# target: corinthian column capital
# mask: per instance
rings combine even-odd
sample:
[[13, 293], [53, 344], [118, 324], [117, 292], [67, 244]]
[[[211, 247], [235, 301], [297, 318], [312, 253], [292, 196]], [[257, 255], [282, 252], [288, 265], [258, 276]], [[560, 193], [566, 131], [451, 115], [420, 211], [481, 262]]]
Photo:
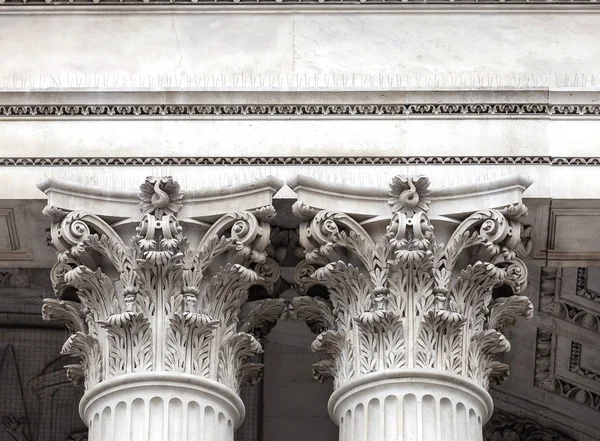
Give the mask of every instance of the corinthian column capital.
[[[527, 281], [527, 268], [521, 259], [529, 250], [529, 230], [520, 223], [528, 212], [519, 198], [527, 183], [523, 178], [505, 179], [484, 185], [434, 191], [425, 176], [392, 178], [387, 196], [378, 190], [319, 187], [318, 183], [300, 179], [292, 183], [299, 195], [294, 212], [303, 219], [300, 229], [300, 241], [305, 250], [305, 260], [297, 267], [296, 280], [305, 295], [294, 300], [294, 312], [319, 333], [311, 348], [322, 354], [326, 357], [314, 366], [315, 377], [320, 380], [332, 378], [335, 390], [329, 404], [331, 416], [340, 426], [340, 440], [375, 439], [420, 439], [424, 441], [451, 440], [445, 432], [453, 427], [455, 439], [481, 439], [481, 427], [491, 414], [491, 399], [486, 391], [490, 381], [497, 382], [508, 376], [508, 366], [497, 359], [497, 355], [510, 349], [510, 344], [503, 332], [520, 316], [531, 318], [533, 308], [527, 297], [521, 295]], [[346, 200], [351, 212], [320, 210], [334, 191], [340, 205]], [[318, 286], [327, 288], [328, 299], [312, 295]], [[484, 206], [473, 211], [474, 200]]]
[[[62, 352], [78, 359], [68, 367], [68, 378], [85, 384], [86, 392], [81, 404], [81, 413], [91, 432], [102, 430], [103, 439], [137, 440], [134, 429], [121, 430], [118, 423], [126, 420], [139, 425], [153, 439], [161, 439], [169, 431], [179, 434], [176, 440], [212, 440], [233, 439], [233, 431], [243, 420], [244, 408], [237, 394], [242, 383], [257, 381], [263, 367], [248, 360], [263, 349], [253, 334], [254, 330], [277, 319], [284, 307], [281, 300], [269, 298], [254, 302], [247, 295], [252, 287], [261, 286], [269, 293], [279, 276], [279, 268], [266, 252], [270, 233], [269, 221], [275, 214], [269, 200], [280, 184], [272, 179], [236, 189], [196, 192], [184, 197], [178, 183], [171, 178], [149, 178], [141, 186], [138, 196], [131, 192], [115, 194], [56, 181], [41, 183], [49, 198], [49, 204], [44, 211], [51, 220], [51, 238], [58, 257], [51, 274], [56, 298], [44, 300], [43, 313], [45, 319], [65, 319], [72, 334], [64, 344]], [[245, 207], [238, 201], [251, 192], [255, 193], [255, 206]], [[101, 214], [79, 209], [91, 207], [90, 199], [95, 199]], [[233, 205], [237, 211], [218, 212]], [[104, 439], [105, 430], [112, 434]]]

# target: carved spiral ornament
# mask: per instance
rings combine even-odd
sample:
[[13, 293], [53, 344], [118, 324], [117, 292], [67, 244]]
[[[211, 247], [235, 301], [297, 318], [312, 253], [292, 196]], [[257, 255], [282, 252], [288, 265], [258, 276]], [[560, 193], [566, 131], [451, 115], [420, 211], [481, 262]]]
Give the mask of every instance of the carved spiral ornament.
[[330, 237], [334, 234], [338, 232], [339, 230], [336, 223], [332, 220], [331, 219], [327, 219], [320, 225], [318, 226], [320, 227], [319, 232], [325, 237]]
[[253, 239], [252, 234], [257, 230], [254, 228], [252, 228], [248, 219], [241, 219], [233, 224], [231, 232], [233, 237], [241, 243], [245, 243]]
[[69, 213], [63, 220], [59, 228], [60, 234], [59, 239], [62, 244], [67, 247], [71, 246], [71, 254], [78, 255], [83, 253], [84, 251], [83, 243], [90, 234], [90, 228], [80, 217], [78, 213]]

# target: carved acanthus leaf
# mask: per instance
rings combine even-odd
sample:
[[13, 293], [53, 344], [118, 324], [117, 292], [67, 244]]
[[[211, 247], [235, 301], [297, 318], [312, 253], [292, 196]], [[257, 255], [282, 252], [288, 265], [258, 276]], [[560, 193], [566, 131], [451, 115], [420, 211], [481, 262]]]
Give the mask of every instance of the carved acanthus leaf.
[[318, 334], [334, 327], [334, 320], [331, 303], [320, 298], [307, 296], [299, 296], [292, 299], [292, 313], [294, 318], [300, 320], [305, 321], [313, 334]]
[[359, 334], [358, 338], [359, 344], [359, 350], [358, 357], [361, 373], [366, 373], [385, 370], [385, 369], [406, 367], [406, 359], [402, 320], [398, 313], [388, 310], [377, 310], [364, 312], [355, 318], [358, 328]]
[[238, 332], [244, 332], [251, 333], [255, 330], [260, 329], [262, 335], [266, 335], [275, 325], [282, 315], [285, 308], [285, 303], [284, 299], [263, 299], [250, 302], [246, 302], [242, 307], [239, 316]]
[[56, 320], [64, 321], [68, 329], [74, 332], [81, 331], [87, 334], [88, 330], [88, 327], [85, 320], [85, 314], [83, 306], [81, 303], [73, 301], [46, 298], [42, 307], [42, 318], [47, 321]]
[[219, 353], [219, 368], [216, 377], [217, 381], [223, 384], [231, 385], [233, 390], [238, 391], [243, 383], [253, 381], [248, 375], [253, 375], [257, 378], [261, 375], [260, 371], [255, 368], [257, 364], [251, 363], [247, 368], [248, 361], [250, 358], [263, 351], [261, 345], [255, 337], [246, 333], [240, 332], [234, 334], [222, 343]]
[[264, 365], [261, 363], [252, 363], [248, 362], [244, 363], [241, 369], [241, 385], [253, 386], [257, 384], [262, 378]]
[[47, 217], [52, 221], [50, 222], [60, 222], [67, 214], [67, 212], [55, 206], [50, 205], [46, 205], [42, 211], [42, 214]]
[[[472, 338], [469, 347], [469, 355], [467, 368], [469, 369], [469, 377], [474, 379], [487, 388], [489, 384], [489, 377], [492, 370], [497, 369], [498, 365], [494, 358], [495, 354], [509, 351], [511, 346], [509, 341], [500, 333], [492, 329], [491, 330], [481, 331], [477, 332]], [[496, 374], [493, 380], [498, 380], [498, 375]]]
[[79, 266], [64, 274], [64, 279], [67, 284], [77, 289], [78, 296], [85, 307], [90, 313], [93, 320], [88, 319], [88, 325], [90, 329], [94, 329], [99, 321], [103, 321], [115, 312], [120, 307], [119, 303], [112, 280], [98, 268], [95, 272], [84, 266]]
[[302, 220], [307, 221], [311, 220], [320, 210], [316, 208], [307, 205], [300, 201], [295, 201], [292, 207], [292, 211], [294, 215]]
[[256, 209], [251, 211], [254, 216], [258, 219], [262, 221], [266, 221], [270, 222], [276, 218], [276, 212], [275, 208], [271, 205], [267, 205]]
[[181, 314], [177, 313], [170, 321], [170, 326], [167, 332], [167, 347], [165, 359], [165, 366], [168, 370], [176, 372], [182, 372], [200, 375], [206, 377], [210, 377], [210, 346], [211, 342], [214, 338], [214, 330], [219, 326], [219, 320], [213, 320], [209, 315], [188, 312]]
[[463, 348], [463, 336], [461, 329], [465, 323], [465, 318], [457, 312], [442, 309], [437, 311], [433, 310], [429, 310], [425, 315], [420, 329], [420, 335], [417, 341], [417, 348], [415, 360], [417, 367], [432, 368], [454, 372], [460, 372], [461, 360]]
[[113, 377], [125, 374], [137, 372], [143, 372], [151, 370], [153, 366], [152, 337], [149, 320], [143, 314], [137, 313], [125, 312], [109, 316], [105, 321], [98, 322], [106, 330], [109, 343], [108, 377]]
[[347, 264], [342, 261], [337, 261], [320, 268], [314, 273], [312, 277], [328, 288], [333, 308], [333, 315], [340, 324], [340, 329], [352, 329], [351, 324], [355, 317], [369, 309], [371, 301], [371, 294], [372, 288], [368, 279], [359, 269], [351, 264]]
[[517, 319], [520, 317], [524, 317], [526, 319], [531, 319], [533, 315], [533, 306], [527, 296], [511, 296], [509, 297], [503, 297], [493, 300], [490, 306], [490, 314], [488, 320], [488, 327], [503, 332], [509, 327], [515, 324]]
[[335, 363], [333, 359], [326, 359], [315, 363], [312, 366], [312, 372], [315, 379], [321, 383], [325, 383], [327, 381], [335, 381], [334, 378], [336, 376], [335, 369]]
[[346, 344], [346, 337], [345, 333], [337, 331], [331, 330], [327, 330], [318, 335], [311, 345], [312, 350], [316, 352], [323, 352], [334, 356], [340, 353]]
[[331, 330], [327, 330], [318, 335], [311, 345], [313, 351], [325, 354], [328, 358], [313, 365], [313, 375], [318, 381], [323, 382], [329, 379], [333, 379], [335, 388], [342, 382], [347, 381], [348, 377], [348, 372], [352, 373], [354, 369], [354, 363], [355, 357], [354, 352], [355, 348], [351, 347], [344, 332]]
[[65, 366], [68, 370], [67, 375], [71, 380], [77, 384], [81, 381], [83, 376], [86, 389], [105, 379], [103, 367], [102, 353], [98, 339], [81, 331], [77, 331], [70, 336], [62, 347], [61, 354], [81, 358], [81, 364]]

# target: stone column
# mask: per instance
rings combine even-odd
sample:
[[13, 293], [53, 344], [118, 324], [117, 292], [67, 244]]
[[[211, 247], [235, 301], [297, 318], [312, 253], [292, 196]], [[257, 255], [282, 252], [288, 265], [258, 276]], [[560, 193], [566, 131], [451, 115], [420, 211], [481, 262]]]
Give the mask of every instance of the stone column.
[[[51, 240], [59, 256], [51, 274], [56, 299], [45, 299], [43, 313], [45, 319], [65, 319], [72, 333], [61, 351], [78, 359], [68, 367], [67, 376], [75, 382], [83, 382], [86, 390], [80, 404], [80, 415], [89, 428], [89, 441], [232, 441], [234, 432], [244, 418], [244, 406], [237, 393], [242, 383], [258, 381], [262, 365], [248, 362], [249, 358], [263, 350], [252, 333], [253, 328], [278, 319], [284, 306], [282, 301], [269, 298], [254, 302], [248, 301], [248, 289], [262, 285], [268, 293], [279, 276], [277, 265], [266, 254], [270, 231], [269, 220], [275, 215], [272, 205], [245, 209], [244, 204], [252, 206], [248, 196], [254, 194], [253, 202], [268, 201], [281, 184], [272, 179], [240, 188], [195, 191], [184, 198], [177, 182], [170, 178], [147, 178], [140, 188], [139, 201], [133, 192], [113, 192], [54, 181], [39, 184], [49, 197], [49, 204], [44, 211], [51, 220]], [[78, 207], [95, 207], [101, 215], [79, 210]], [[226, 207], [235, 207], [236, 211], [219, 214]]]
[[[526, 214], [526, 207], [520, 203], [523, 179], [457, 190], [456, 194], [447, 189], [431, 192], [428, 178], [396, 176], [392, 181], [388, 195], [367, 189], [347, 191], [329, 184], [321, 189], [316, 183], [295, 181], [289, 184], [300, 194], [294, 212], [304, 220], [300, 227], [300, 240], [306, 252], [305, 259], [297, 266], [296, 279], [300, 289], [307, 295], [294, 299], [293, 310], [297, 318], [305, 320], [318, 336], [312, 345], [314, 351], [326, 356], [313, 367], [317, 380], [333, 379], [334, 389], [327, 406], [331, 417], [339, 426], [339, 441], [482, 441], [482, 427], [492, 414], [493, 402], [487, 390], [490, 381], [497, 382], [508, 376], [508, 366], [496, 359], [496, 355], [508, 351], [511, 347], [503, 332], [519, 316], [531, 317], [532, 306], [527, 297], [520, 296], [527, 280], [527, 269], [520, 257], [527, 253], [528, 231], [519, 222]], [[499, 209], [485, 209], [468, 214], [468, 193], [484, 202], [496, 203], [504, 190], [507, 200], [516, 199], [518, 203]], [[340, 206], [346, 201], [353, 214], [313, 208], [334, 194]], [[366, 212], [373, 207], [384, 207], [387, 198], [388, 213]], [[430, 205], [436, 205], [437, 216], [431, 221], [428, 215]], [[447, 205], [453, 198], [464, 201], [458, 206]]]

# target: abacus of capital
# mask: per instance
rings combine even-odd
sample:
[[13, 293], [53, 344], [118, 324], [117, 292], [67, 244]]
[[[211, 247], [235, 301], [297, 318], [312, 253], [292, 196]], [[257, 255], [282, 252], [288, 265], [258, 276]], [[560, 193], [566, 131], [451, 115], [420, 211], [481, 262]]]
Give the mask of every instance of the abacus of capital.
[[[244, 418], [244, 406], [237, 394], [242, 383], [258, 381], [262, 367], [248, 360], [262, 349], [253, 332], [286, 316], [305, 321], [317, 336], [311, 348], [325, 357], [312, 368], [316, 380], [333, 380], [334, 391], [328, 405], [331, 418], [339, 425], [340, 441], [408, 440], [413, 441], [482, 441], [482, 427], [491, 416], [494, 404], [486, 388], [508, 376], [508, 366], [496, 358], [511, 347], [503, 333], [519, 317], [532, 317], [532, 303], [523, 295], [528, 270], [521, 259], [529, 250], [529, 230], [520, 223], [527, 213], [520, 194], [532, 183], [526, 178], [517, 176], [467, 188], [432, 190], [427, 177], [393, 177], [387, 197], [379, 190], [359, 189], [351, 196], [333, 185], [298, 177], [287, 183], [299, 196], [293, 211], [301, 220], [298, 235], [306, 256], [296, 267], [296, 288], [301, 294], [288, 303], [275, 297], [280, 271], [270, 251], [270, 222], [276, 214], [270, 200], [283, 183], [272, 177], [234, 189], [203, 189], [183, 194], [173, 178], [146, 178], [137, 196], [133, 191], [112, 194], [58, 181], [47, 181], [39, 185], [50, 197], [45, 213], [51, 220], [51, 236], [58, 258], [51, 275], [57, 298], [44, 300], [44, 318], [65, 320], [72, 333], [62, 350], [81, 360], [67, 367], [69, 379], [86, 384], [79, 411], [90, 430], [90, 440], [233, 440], [234, 431]], [[257, 300], [248, 292], [259, 286], [268, 294]], [[96, 207], [95, 201], [104, 198], [106, 203]]]

